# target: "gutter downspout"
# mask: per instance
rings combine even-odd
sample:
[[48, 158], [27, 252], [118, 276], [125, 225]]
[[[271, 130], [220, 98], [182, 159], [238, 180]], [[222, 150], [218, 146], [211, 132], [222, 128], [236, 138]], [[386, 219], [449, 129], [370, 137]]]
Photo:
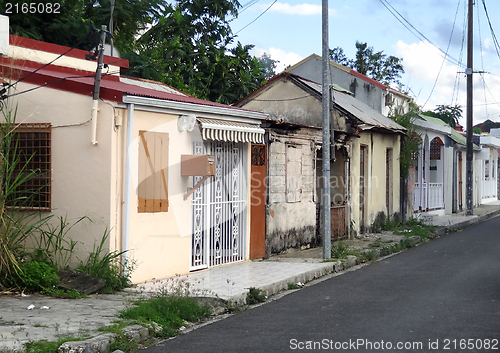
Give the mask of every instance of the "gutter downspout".
[[122, 231], [122, 246], [121, 251], [123, 252], [122, 257], [123, 271], [126, 276], [127, 266], [129, 255], [128, 253], [129, 249], [129, 237], [130, 215], [131, 193], [131, 179], [132, 169], [131, 171], [132, 153], [131, 149], [133, 134], [133, 122], [134, 104], [128, 104], [127, 109], [126, 141], [126, 150], [125, 173], [124, 198]]

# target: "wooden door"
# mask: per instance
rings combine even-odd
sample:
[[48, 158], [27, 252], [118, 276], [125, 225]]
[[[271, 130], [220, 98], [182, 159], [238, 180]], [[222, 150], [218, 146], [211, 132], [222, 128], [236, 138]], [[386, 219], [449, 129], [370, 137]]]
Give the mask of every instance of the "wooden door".
[[266, 203], [266, 145], [256, 144], [252, 144], [251, 149], [251, 186], [250, 209], [251, 214], [250, 229], [250, 259], [256, 259], [265, 257], [265, 234], [266, 230], [265, 225]]

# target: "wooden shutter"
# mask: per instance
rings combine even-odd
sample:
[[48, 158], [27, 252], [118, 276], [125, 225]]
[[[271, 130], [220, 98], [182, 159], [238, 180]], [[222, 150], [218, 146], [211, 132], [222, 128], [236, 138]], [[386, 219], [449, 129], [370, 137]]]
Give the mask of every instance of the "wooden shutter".
[[168, 175], [168, 151], [169, 139], [167, 133], [163, 133], [143, 131], [139, 131], [140, 142], [139, 143], [139, 159], [138, 163], [139, 175], [138, 198], [138, 212], [143, 213], [164, 212], [168, 211], [168, 189], [167, 185]]

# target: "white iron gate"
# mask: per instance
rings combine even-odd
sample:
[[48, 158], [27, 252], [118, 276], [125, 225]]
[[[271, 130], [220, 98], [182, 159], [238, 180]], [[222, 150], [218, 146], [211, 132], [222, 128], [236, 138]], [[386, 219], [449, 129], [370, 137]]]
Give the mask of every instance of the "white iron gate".
[[[192, 252], [191, 269], [193, 270], [245, 260], [246, 209], [247, 205], [246, 168], [246, 161], [243, 143], [207, 141], [203, 143], [194, 143], [194, 154], [204, 154], [215, 155], [215, 176], [207, 180], [192, 194]], [[193, 184], [197, 183], [202, 177], [194, 177]]]

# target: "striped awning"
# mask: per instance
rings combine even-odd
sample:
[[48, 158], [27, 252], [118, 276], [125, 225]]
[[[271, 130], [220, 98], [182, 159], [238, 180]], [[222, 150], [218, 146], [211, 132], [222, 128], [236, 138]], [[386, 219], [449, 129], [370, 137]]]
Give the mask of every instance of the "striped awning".
[[228, 121], [213, 119], [197, 118], [200, 128], [203, 140], [225, 141], [230, 142], [264, 143], [264, 134], [265, 130], [257, 125], [246, 123]]

